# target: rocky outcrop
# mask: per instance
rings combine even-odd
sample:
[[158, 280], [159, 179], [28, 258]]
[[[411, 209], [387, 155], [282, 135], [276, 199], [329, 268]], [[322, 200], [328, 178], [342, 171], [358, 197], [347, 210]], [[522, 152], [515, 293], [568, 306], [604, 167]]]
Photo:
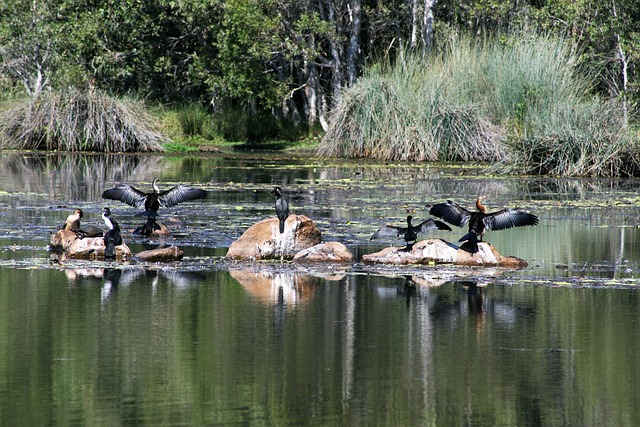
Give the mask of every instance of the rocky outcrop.
[[527, 262], [519, 258], [501, 255], [493, 246], [485, 242], [479, 242], [479, 252], [474, 254], [461, 250], [456, 246], [441, 239], [429, 239], [415, 243], [411, 251], [406, 252], [394, 247], [386, 248], [376, 253], [363, 255], [362, 261], [366, 263], [401, 264], [439, 264], [446, 263], [471, 266], [494, 266], [520, 268], [527, 267]]
[[142, 261], [153, 262], [167, 262], [180, 260], [184, 257], [184, 252], [176, 246], [169, 246], [171, 247], [160, 248], [149, 250], [143, 251], [135, 255], [135, 259]]
[[54, 233], [51, 237], [50, 241], [50, 245], [52, 249], [64, 251], [71, 246], [74, 241], [78, 239], [77, 234], [70, 230], [65, 229], [61, 229]]
[[284, 233], [279, 233], [279, 224], [278, 219], [274, 217], [263, 220], [255, 224], [245, 231], [241, 237], [232, 243], [225, 258], [239, 260], [252, 260], [283, 259], [290, 260], [300, 251], [315, 246], [321, 242], [321, 234], [315, 223], [305, 215], [290, 215], [285, 222], [285, 228]]
[[292, 261], [321, 262], [349, 262], [353, 261], [353, 255], [342, 243], [336, 242], [329, 242], [325, 243], [322, 243], [306, 249], [304, 249], [295, 254]]
[[[78, 238], [76, 234], [72, 231], [62, 229], [53, 234], [50, 241], [51, 250], [64, 252], [65, 256], [70, 258], [89, 259], [97, 259], [104, 258], [105, 247], [103, 237], [88, 238]], [[116, 247], [116, 260], [125, 260], [131, 258], [131, 249], [124, 243]]]

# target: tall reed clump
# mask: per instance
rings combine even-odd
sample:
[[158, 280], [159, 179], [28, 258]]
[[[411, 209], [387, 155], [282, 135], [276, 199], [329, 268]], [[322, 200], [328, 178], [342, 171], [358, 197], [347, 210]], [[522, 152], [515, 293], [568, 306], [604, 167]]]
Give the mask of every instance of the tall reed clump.
[[638, 147], [633, 142], [621, 102], [607, 101], [592, 95], [592, 81], [578, 66], [580, 57], [574, 46], [563, 40], [540, 36], [517, 40], [505, 45], [493, 44], [483, 46], [482, 53], [486, 67], [486, 79], [489, 83], [485, 103], [488, 114], [501, 120], [509, 137], [510, 155], [497, 165], [497, 170], [520, 173], [568, 176], [616, 176], [637, 174], [640, 170], [637, 159]]
[[163, 151], [162, 143], [168, 141], [156, 128], [153, 118], [148, 113], [142, 102], [132, 99], [116, 98], [94, 89], [82, 91], [75, 88], [62, 91], [54, 91], [42, 94], [36, 98], [25, 99], [0, 112], [0, 149], [40, 149], [65, 151], [134, 152]]
[[210, 121], [210, 116], [205, 109], [198, 105], [192, 104], [187, 104], [178, 107], [177, 112], [178, 121], [180, 124], [183, 134], [187, 136], [205, 136], [207, 127]]
[[358, 84], [347, 90], [332, 114], [332, 125], [321, 144], [320, 155], [369, 157], [387, 160], [413, 160], [417, 161], [458, 160], [497, 161], [506, 154], [500, 142], [504, 138], [500, 129], [478, 114], [477, 106], [465, 99], [456, 96], [445, 60], [433, 59], [427, 68], [419, 56], [410, 55], [397, 61], [395, 65], [380, 64], [371, 68]]
[[321, 145], [320, 155], [373, 157], [388, 160], [473, 160], [493, 163], [493, 170], [510, 172], [581, 176], [631, 175], [640, 172], [637, 155], [640, 151], [630, 135], [621, 104], [614, 102], [605, 102], [592, 95], [590, 79], [578, 70], [579, 53], [565, 40], [541, 36], [532, 36], [515, 39], [474, 42], [465, 39], [453, 41], [442, 53], [425, 59], [412, 55], [371, 67], [356, 85], [346, 91], [331, 117], [331, 127]]

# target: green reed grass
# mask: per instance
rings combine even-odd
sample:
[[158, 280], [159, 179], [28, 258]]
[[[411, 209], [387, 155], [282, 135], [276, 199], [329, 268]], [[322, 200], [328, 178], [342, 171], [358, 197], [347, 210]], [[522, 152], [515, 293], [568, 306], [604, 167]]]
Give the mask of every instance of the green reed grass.
[[40, 149], [64, 151], [133, 152], [148, 151], [163, 151], [162, 142], [166, 142], [166, 138], [157, 130], [154, 120], [148, 113], [143, 103], [133, 99], [113, 97], [93, 89], [83, 91], [76, 89], [43, 93], [37, 98], [22, 99], [12, 103], [0, 112], [0, 149]]
[[177, 107], [177, 117], [184, 135], [189, 136], [206, 136], [206, 130], [210, 120], [210, 116], [205, 109], [198, 105], [192, 104], [188, 104]]
[[630, 151], [637, 150], [629, 138], [621, 107], [618, 103], [607, 103], [591, 96], [590, 79], [578, 70], [579, 54], [571, 45], [560, 39], [534, 36], [515, 40], [473, 42], [464, 39], [455, 41], [441, 54], [424, 59], [416, 54], [397, 58], [393, 64], [387, 61], [371, 67], [356, 85], [346, 91], [331, 116], [331, 127], [320, 147], [320, 155], [366, 157], [388, 160], [433, 161], [447, 161], [452, 160], [492, 162], [496, 170], [513, 172], [564, 175], [625, 175], [639, 170]]

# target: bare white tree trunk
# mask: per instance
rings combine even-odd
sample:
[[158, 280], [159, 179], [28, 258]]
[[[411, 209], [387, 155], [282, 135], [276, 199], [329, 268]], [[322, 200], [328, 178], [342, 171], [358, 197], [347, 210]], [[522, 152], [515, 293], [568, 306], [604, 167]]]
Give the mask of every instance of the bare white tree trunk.
[[[617, 32], [614, 36], [616, 45], [615, 47], [616, 51], [615, 55], [616, 59], [620, 61], [622, 69], [621, 74], [622, 85], [618, 89], [618, 96], [622, 97], [624, 119], [625, 127], [628, 123], [628, 116], [626, 96], [628, 85], [628, 61], [625, 53], [623, 49], [619, 34]], [[615, 18], [617, 18], [617, 13], [615, 0], [612, 3], [612, 13]]]
[[4, 46], [0, 46], [3, 60], [2, 66], [9, 74], [18, 78], [28, 94], [35, 98], [48, 86], [47, 67], [52, 54], [51, 42], [42, 30], [42, 20], [39, 14], [39, 6], [37, 0], [32, 0], [31, 19], [25, 26], [24, 32], [15, 40]]
[[415, 50], [418, 45], [418, 35], [420, 31], [419, 29], [420, 25], [418, 6], [418, 0], [411, 0], [411, 8], [412, 12], [411, 13], [412, 19], [410, 41], [410, 49]]
[[433, 28], [434, 22], [434, 16], [433, 9], [437, 0], [425, 0], [424, 4], [423, 25], [423, 38], [425, 50], [429, 51], [432, 49], [434, 40], [434, 32]]
[[348, 74], [347, 82], [350, 87], [355, 83], [357, 77], [358, 62], [360, 50], [361, 15], [361, 4], [360, 0], [352, 0], [348, 6], [349, 16], [351, 26], [347, 59], [347, 76]]

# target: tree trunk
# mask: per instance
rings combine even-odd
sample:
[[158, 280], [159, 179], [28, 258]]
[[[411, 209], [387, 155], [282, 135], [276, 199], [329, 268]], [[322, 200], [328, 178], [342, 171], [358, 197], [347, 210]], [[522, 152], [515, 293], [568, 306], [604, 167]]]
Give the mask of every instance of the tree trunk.
[[420, 24], [418, 6], [418, 0], [411, 0], [411, 11], [412, 22], [411, 26], [410, 47], [411, 50], [415, 50], [418, 46], [418, 35], [420, 31], [419, 28]]
[[424, 45], [425, 51], [429, 52], [433, 48], [434, 38], [434, 32], [433, 28], [434, 22], [434, 16], [433, 9], [437, 0], [425, 0], [424, 4], [423, 25], [423, 33]]
[[349, 45], [347, 59], [347, 70], [348, 78], [347, 82], [349, 86], [353, 85], [357, 79], [358, 63], [360, 48], [360, 40], [359, 38], [361, 30], [361, 5], [360, 0], [352, 0], [351, 6], [347, 5], [348, 9], [351, 26], [350, 31]]

